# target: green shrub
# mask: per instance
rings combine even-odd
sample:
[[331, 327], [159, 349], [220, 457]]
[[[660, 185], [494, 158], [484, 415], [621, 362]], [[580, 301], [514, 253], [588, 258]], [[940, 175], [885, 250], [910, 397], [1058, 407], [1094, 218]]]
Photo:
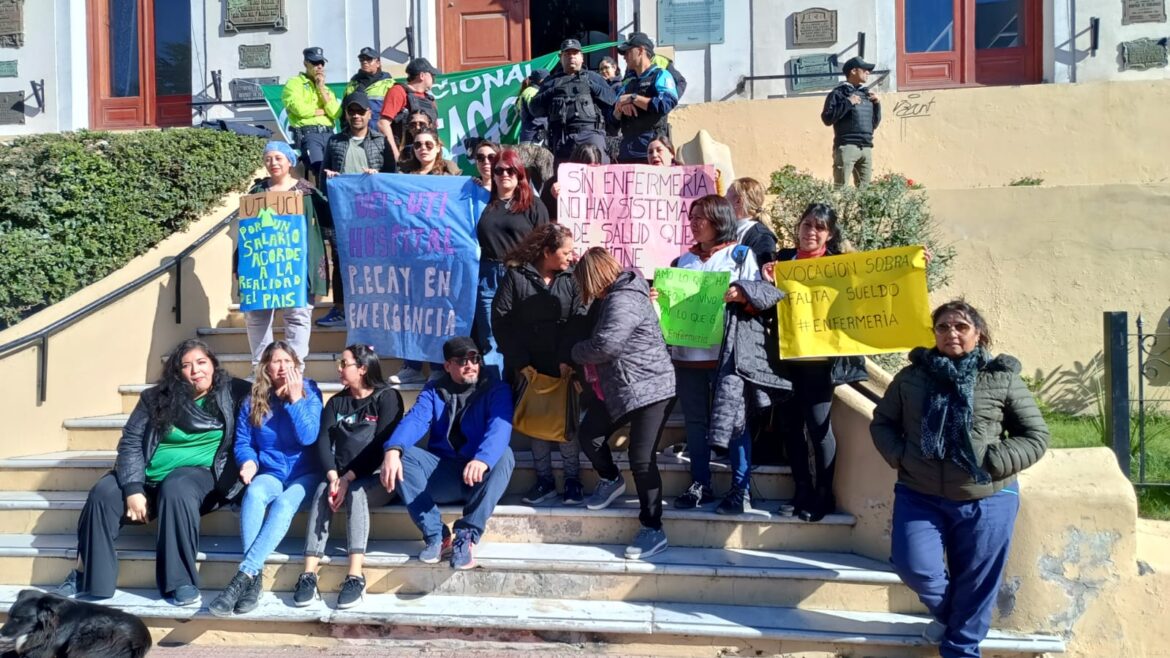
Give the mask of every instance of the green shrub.
[[231, 191], [242, 189], [261, 162], [263, 140], [203, 129], [178, 129], [115, 134], [87, 131], [26, 137], [0, 147], [0, 328], [4, 328], [110, 274], [176, 231], [181, 231]]

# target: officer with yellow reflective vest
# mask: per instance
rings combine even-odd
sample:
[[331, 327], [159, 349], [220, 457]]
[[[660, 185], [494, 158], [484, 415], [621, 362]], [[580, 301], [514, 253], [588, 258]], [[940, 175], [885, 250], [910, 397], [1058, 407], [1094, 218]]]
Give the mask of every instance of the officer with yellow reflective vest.
[[327, 61], [320, 47], [304, 48], [304, 70], [285, 84], [282, 94], [282, 101], [285, 106], [293, 140], [308, 163], [308, 170], [312, 173], [314, 182], [320, 181], [320, 171], [329, 137], [333, 134], [335, 123], [340, 116], [341, 104], [325, 84], [325, 65]]
[[367, 98], [371, 115], [376, 118], [380, 115], [384, 99], [386, 95], [395, 83], [392, 77], [382, 70], [381, 56], [379, 52], [371, 47], [365, 47], [358, 53], [359, 65], [359, 71], [352, 76], [343, 93], [343, 99], [356, 91], [364, 92]]

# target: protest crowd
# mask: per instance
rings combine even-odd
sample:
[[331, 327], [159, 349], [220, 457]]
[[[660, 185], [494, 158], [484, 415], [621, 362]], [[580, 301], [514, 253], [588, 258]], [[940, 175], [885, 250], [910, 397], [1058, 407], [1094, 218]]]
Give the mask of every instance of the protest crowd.
[[[507, 147], [486, 138], [466, 148], [476, 174], [467, 177], [451, 159], [436, 129], [443, 110], [430, 93], [439, 71], [423, 58], [408, 63], [406, 83], [391, 81], [373, 48], [359, 53], [360, 69], [339, 101], [324, 84], [325, 55], [319, 47], [304, 49], [305, 70], [285, 86], [293, 143], [269, 142], [262, 162], [269, 175], [249, 190], [267, 206], [239, 220], [273, 232], [290, 216], [300, 239], [296, 272], [278, 273], [293, 297], [258, 293], [242, 299], [255, 374], [250, 382], [230, 377], [206, 343], [189, 339], [171, 351], [158, 384], [143, 394], [118, 444], [116, 468], [94, 486], [80, 515], [77, 564], [61, 593], [113, 596], [118, 567], [113, 545], [123, 523], [158, 518], [157, 581], [160, 594], [179, 607], [200, 602], [196, 564], [201, 514], [238, 503], [244, 557], [229, 585], [209, 605], [218, 617], [246, 613], [258, 607], [265, 563], [302, 507], [309, 511], [303, 566], [292, 600], [300, 607], [320, 598], [317, 575], [332, 517], [344, 508], [349, 571], [337, 597], [340, 609], [361, 604], [371, 508], [401, 503], [420, 532], [420, 562], [475, 568], [475, 550], [516, 466], [512, 434], [527, 436], [537, 477], [522, 503], [606, 509], [628, 492], [609, 438], [622, 428], [642, 526], [623, 552], [629, 560], [646, 560], [668, 549], [663, 506], [735, 515], [753, 513], [752, 466], [785, 454], [797, 489], [779, 511], [813, 524], [834, 513], [835, 439], [830, 419], [835, 387], [867, 378], [863, 350], [810, 357], [785, 353], [786, 309], [799, 300], [784, 287], [795, 268], [852, 254], [833, 207], [815, 203], [793, 218], [795, 244], [780, 244], [767, 222], [764, 185], [750, 177], [722, 182], [710, 165], [683, 164], [666, 122], [686, 82], [646, 35], [635, 32], [617, 47], [627, 71], [606, 57], [599, 73], [584, 68], [580, 42], [567, 38], [554, 71], [532, 71], [518, 100], [523, 145]], [[1044, 454], [1048, 432], [1013, 357], [991, 353], [991, 331], [981, 312], [959, 299], [920, 313], [921, 340], [877, 407], [871, 430], [876, 449], [898, 476], [892, 522], [892, 564], [936, 620], [926, 632], [944, 656], [978, 656], [1007, 557], [1020, 496], [1015, 476]], [[834, 128], [838, 182], [868, 183], [881, 100], [861, 85], [872, 65], [856, 59], [845, 63], [846, 82], [828, 96], [823, 121]], [[318, 383], [305, 376], [313, 300], [331, 293], [333, 307], [316, 325], [349, 328], [348, 344], [335, 363], [342, 391], [325, 402]], [[689, 465], [691, 484], [682, 495], [665, 502], [657, 460], [665, 447]], [[535, 148], [551, 151], [557, 175], [537, 182], [525, 154]], [[654, 203], [629, 199], [637, 179], [675, 188]], [[660, 446], [666, 422], [677, 414], [685, 430], [685, 445]], [[730, 490], [715, 491], [711, 464], [723, 460], [731, 473]], [[263, 279], [241, 247], [239, 280]], [[902, 259], [919, 275], [924, 300], [926, 253]], [[462, 518], [447, 527], [437, 506], [461, 503]], [[422, 385], [418, 400], [407, 409], [398, 388]], [[599, 476], [595, 489], [586, 492], [580, 472], [590, 465]], [[402, 369], [386, 378], [380, 357], [403, 360]], [[273, 340], [274, 313], [284, 314], [284, 340]], [[273, 198], [294, 199], [275, 212]], [[554, 451], [564, 476], [557, 483]]]

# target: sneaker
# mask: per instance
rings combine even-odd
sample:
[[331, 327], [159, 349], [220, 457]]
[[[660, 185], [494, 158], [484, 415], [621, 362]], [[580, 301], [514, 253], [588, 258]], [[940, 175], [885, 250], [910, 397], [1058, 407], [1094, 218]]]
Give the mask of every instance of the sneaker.
[[242, 572], [237, 572], [220, 595], [215, 598], [209, 607], [209, 612], [213, 615], [219, 617], [230, 617], [234, 612], [238, 601], [250, 586], [253, 578]]
[[646, 559], [661, 552], [667, 548], [668, 544], [665, 532], [661, 529], [654, 529], [642, 526], [631, 544], [625, 548], [625, 559]]
[[555, 483], [542, 481], [538, 480], [522, 498], [522, 503], [534, 505], [542, 503], [556, 496], [557, 494]]
[[626, 488], [625, 479], [620, 475], [612, 480], [599, 479], [598, 484], [594, 492], [589, 498], [586, 504], [588, 510], [599, 510], [604, 509], [613, 503], [615, 499], [625, 493]]
[[192, 585], [181, 585], [174, 590], [168, 600], [169, 604], [180, 607], [195, 606], [201, 604], [201, 595], [199, 589]]
[[392, 384], [412, 384], [423, 383], [425, 379], [421, 371], [414, 368], [404, 366], [398, 373], [390, 377], [388, 381]]
[[296, 607], [306, 607], [320, 598], [318, 590], [318, 577], [316, 573], [306, 572], [300, 575], [294, 590], [293, 602]]
[[344, 310], [340, 307], [334, 305], [327, 314], [316, 321], [316, 325], [322, 327], [334, 328], [341, 327], [346, 327], [346, 320]]
[[701, 484], [697, 482], [693, 482], [683, 494], [675, 498], [673, 505], [676, 509], [693, 509], [701, 505], [713, 502], [715, 498], [710, 486]]
[[725, 515], [740, 514], [746, 513], [752, 511], [750, 491], [736, 488], [731, 490], [715, 509], [716, 513]]
[[937, 620], [932, 619], [922, 632], [922, 638], [929, 643], [933, 645], [940, 645], [946, 633], [946, 626]]
[[583, 487], [580, 481], [575, 479], [567, 479], [564, 484], [564, 493], [562, 497], [562, 504], [566, 506], [573, 506], [580, 505], [584, 500], [584, 496]]
[[452, 549], [452, 538], [450, 532], [444, 526], [442, 536], [439, 538], [428, 540], [423, 550], [419, 553], [418, 558], [421, 562], [428, 564], [435, 564], [439, 562], [444, 555], [449, 555]]
[[75, 598], [79, 592], [79, 588], [78, 581], [81, 574], [75, 569], [70, 571], [67, 577], [57, 588], [54, 593], [65, 598]]
[[474, 540], [473, 542], [471, 531], [466, 529], [458, 529], [455, 534], [450, 561], [450, 565], [453, 569], [460, 570], [466, 570], [474, 568], [477, 565], [474, 557]]
[[337, 603], [338, 609], [346, 609], [351, 608], [362, 602], [366, 586], [365, 578], [361, 576], [348, 575], [342, 584]]
[[262, 589], [263, 576], [262, 573], [253, 577], [250, 582], [249, 586], [238, 599], [234, 609], [235, 614], [244, 614], [252, 611], [257, 607]]

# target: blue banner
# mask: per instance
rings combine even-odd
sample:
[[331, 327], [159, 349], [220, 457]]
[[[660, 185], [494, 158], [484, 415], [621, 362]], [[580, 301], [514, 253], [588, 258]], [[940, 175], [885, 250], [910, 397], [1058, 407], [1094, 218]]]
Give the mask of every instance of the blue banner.
[[241, 310], [247, 311], [254, 310], [299, 307], [307, 305], [307, 279], [308, 267], [306, 221], [304, 215], [276, 215], [270, 208], [265, 208], [255, 217], [239, 219], [239, 251], [238, 278]]
[[349, 344], [371, 344], [380, 355], [423, 361], [442, 362], [442, 344], [453, 336], [470, 336], [476, 298], [480, 250], [476, 235], [476, 224], [489, 194], [467, 177], [393, 174], [356, 174], [332, 177], [326, 183], [335, 227], [341, 266]]

